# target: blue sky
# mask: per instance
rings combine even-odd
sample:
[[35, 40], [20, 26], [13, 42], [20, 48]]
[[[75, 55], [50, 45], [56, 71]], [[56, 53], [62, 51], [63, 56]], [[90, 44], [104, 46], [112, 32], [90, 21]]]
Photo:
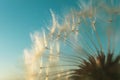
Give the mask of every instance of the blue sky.
[[50, 23], [51, 18], [50, 14], [49, 9], [52, 9], [55, 13], [59, 15], [64, 14], [61, 12], [65, 12], [65, 11], [70, 9], [70, 7], [76, 6], [77, 2], [72, 0], [0, 0], [0, 78], [1, 78], [7, 75], [11, 70], [13, 73], [14, 68], [18, 68], [18, 65], [21, 59], [22, 59], [23, 51], [26, 48], [30, 47], [31, 45], [30, 33], [32, 33], [37, 30], [40, 30], [40, 28], [45, 26]]

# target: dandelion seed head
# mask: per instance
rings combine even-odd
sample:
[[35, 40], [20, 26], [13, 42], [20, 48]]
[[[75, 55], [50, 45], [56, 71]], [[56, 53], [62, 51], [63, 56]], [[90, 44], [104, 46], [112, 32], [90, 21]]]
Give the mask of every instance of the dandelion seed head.
[[[109, 6], [105, 1], [100, 1], [100, 3], [96, 0], [92, 0], [88, 2], [90, 3], [85, 3], [81, 1], [80, 2], [80, 10], [75, 10], [69, 13], [63, 18], [63, 22], [59, 22], [56, 18], [56, 17], [52, 10], [50, 10], [52, 18], [52, 27], [51, 27], [49, 32], [47, 32], [43, 31], [43, 35], [41, 37], [39, 33], [35, 33], [32, 37], [33, 41], [32, 55], [27, 51], [25, 51], [25, 63], [30, 64], [34, 65], [30, 67], [29, 72], [31, 74], [35, 76], [30, 76], [29, 80], [38, 80], [34, 78], [36, 77], [36, 75], [42, 75], [42, 76], [41, 80], [119, 80], [120, 78], [120, 51], [119, 42], [120, 44], [119, 30], [117, 30], [119, 26], [118, 21], [120, 20], [119, 17], [120, 17], [118, 14], [119, 10], [113, 6]], [[100, 17], [98, 17], [104, 14], [104, 18]], [[41, 57], [43, 61], [38, 62], [39, 58], [41, 61]], [[37, 70], [41, 70], [39, 72], [40, 74], [37, 73]], [[39, 68], [38, 69], [37, 64], [39, 64]], [[112, 4], [114, 1], [112, 0]], [[62, 68], [63, 70], [60, 69]]]

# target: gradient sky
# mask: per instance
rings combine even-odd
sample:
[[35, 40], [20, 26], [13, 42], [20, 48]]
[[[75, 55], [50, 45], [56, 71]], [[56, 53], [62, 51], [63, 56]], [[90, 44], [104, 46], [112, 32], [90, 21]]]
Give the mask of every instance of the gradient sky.
[[61, 12], [64, 12], [69, 9], [73, 6], [76, 6], [77, 2], [72, 0], [0, 0], [0, 78], [1, 80], [4, 76], [5, 78], [11, 71], [11, 73], [18, 68], [19, 70], [19, 66], [18, 65], [23, 61], [20, 62], [21, 59], [22, 61], [23, 52], [23, 51], [25, 48], [29, 48], [31, 45], [30, 33], [32, 33], [37, 30], [40, 30], [41, 27], [47, 26], [49, 23], [51, 19], [50, 13], [49, 9], [52, 9], [57, 15], [64, 14]]

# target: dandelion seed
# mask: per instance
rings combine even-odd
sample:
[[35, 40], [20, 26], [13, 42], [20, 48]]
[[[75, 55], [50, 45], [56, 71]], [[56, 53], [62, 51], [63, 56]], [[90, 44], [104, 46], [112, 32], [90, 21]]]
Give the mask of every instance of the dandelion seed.
[[56, 50], [57, 54], [60, 54], [60, 46], [58, 41], [56, 44]]
[[43, 31], [44, 41], [45, 48], [47, 48], [47, 43], [45, 31]]
[[72, 27], [72, 31], [74, 31], [75, 27], [75, 25], [74, 14], [72, 17], [72, 25], [73, 23]]
[[50, 31], [51, 35], [52, 34], [54, 33], [57, 26], [57, 24], [56, 20], [55, 15], [51, 9], [50, 10], [52, 18], [52, 27]]
[[94, 19], [91, 23], [93, 30], [96, 31], [95, 25], [96, 21]]

